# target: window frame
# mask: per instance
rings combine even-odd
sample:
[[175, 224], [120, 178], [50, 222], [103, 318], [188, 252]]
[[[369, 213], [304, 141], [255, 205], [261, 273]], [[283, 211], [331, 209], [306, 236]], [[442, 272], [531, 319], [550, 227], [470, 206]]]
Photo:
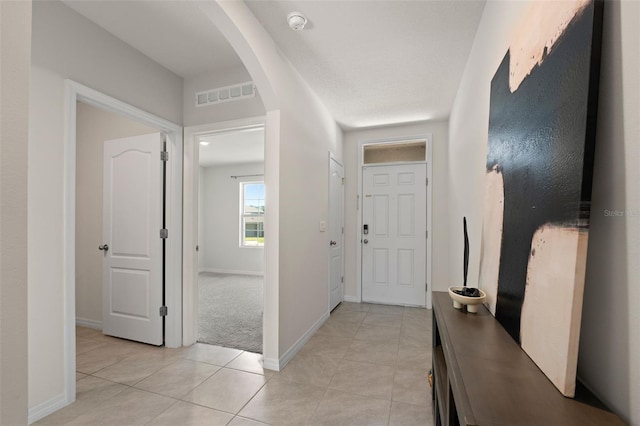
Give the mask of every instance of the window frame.
[[[250, 181], [239, 182], [239, 201], [240, 199], [239, 208], [239, 248], [264, 248], [264, 207], [262, 213], [251, 213], [247, 214], [245, 211], [245, 185], [254, 185], [259, 184], [263, 186], [263, 196], [260, 200], [264, 203], [266, 198], [264, 192], [265, 189], [264, 180], [254, 180]], [[246, 218], [259, 218], [262, 217], [262, 222], [257, 222], [258, 224], [262, 223], [262, 229], [258, 226], [256, 230], [256, 244], [246, 244], [246, 233], [245, 222]], [[262, 244], [257, 241], [260, 237], [260, 231], [262, 234]]]

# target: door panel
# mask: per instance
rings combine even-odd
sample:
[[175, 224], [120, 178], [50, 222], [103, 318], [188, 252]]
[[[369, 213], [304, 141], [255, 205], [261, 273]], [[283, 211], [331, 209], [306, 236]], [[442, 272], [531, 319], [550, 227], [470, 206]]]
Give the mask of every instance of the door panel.
[[397, 207], [398, 215], [398, 237], [415, 237], [415, 211], [414, 194], [402, 194], [398, 196], [398, 209]]
[[103, 251], [103, 333], [114, 336], [156, 345], [163, 345], [163, 321], [159, 311], [163, 301], [162, 260], [163, 247], [160, 232], [163, 223], [162, 208], [163, 164], [160, 157], [163, 143], [162, 133], [105, 141], [104, 146], [103, 187], [103, 243], [110, 247]]
[[402, 172], [397, 174], [398, 177], [397, 182], [398, 180], [398, 185], [414, 185], [415, 183], [415, 177], [414, 173], [410, 172], [404, 173]]
[[374, 219], [373, 218], [374, 224], [373, 229], [376, 236], [379, 237], [388, 237], [389, 208], [389, 197], [386, 195], [379, 195], [374, 197], [374, 209], [373, 213]]
[[368, 233], [362, 235], [362, 289], [363, 301], [392, 304], [425, 306], [426, 302], [425, 278], [426, 274], [426, 164], [408, 164], [406, 165], [376, 166], [363, 166], [363, 198], [362, 223], [367, 226]]
[[331, 157], [329, 169], [330, 177], [329, 200], [329, 237], [330, 241], [329, 258], [329, 287], [330, 291], [329, 298], [329, 311], [333, 310], [343, 299], [343, 213], [343, 178], [344, 174], [343, 167]]
[[413, 276], [414, 268], [413, 264], [415, 256], [414, 250], [406, 249], [398, 249], [398, 285], [401, 286], [409, 287], [413, 286], [415, 281]]
[[388, 277], [389, 263], [389, 257], [387, 249], [374, 249], [374, 261], [373, 265], [374, 271], [374, 281], [377, 286], [383, 286], [387, 287], [389, 283]]
[[381, 186], [388, 186], [389, 184], [389, 175], [386, 173], [377, 173], [373, 175], [373, 182], [374, 186], [378, 187]]
[[149, 272], [130, 269], [123, 269], [111, 268], [111, 274], [110, 303], [112, 315], [118, 315], [123, 317], [142, 318], [149, 318], [149, 310], [147, 296], [149, 289]]
[[[150, 253], [147, 219], [149, 215], [149, 198], [152, 194], [145, 194], [144, 190], [149, 183], [152, 159], [150, 154], [133, 150], [128, 150], [118, 154], [111, 158], [111, 190], [112, 194], [110, 198], [112, 206], [111, 211], [111, 245], [112, 255], [116, 256], [135, 257], [149, 259]], [[137, 178], [132, 180], [132, 170], [136, 171]]]

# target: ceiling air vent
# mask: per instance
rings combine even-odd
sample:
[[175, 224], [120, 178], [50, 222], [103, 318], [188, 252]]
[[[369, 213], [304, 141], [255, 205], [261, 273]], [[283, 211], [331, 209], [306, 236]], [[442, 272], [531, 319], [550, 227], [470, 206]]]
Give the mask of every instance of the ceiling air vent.
[[255, 97], [255, 87], [254, 82], [250, 81], [248, 82], [222, 87], [196, 93], [196, 106], [199, 107], [233, 101], [253, 97]]

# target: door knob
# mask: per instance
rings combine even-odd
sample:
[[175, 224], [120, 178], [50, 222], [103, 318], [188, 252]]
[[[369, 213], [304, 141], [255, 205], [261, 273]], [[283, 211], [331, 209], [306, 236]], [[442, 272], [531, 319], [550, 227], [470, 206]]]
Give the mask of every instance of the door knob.
[[363, 242], [365, 244], [369, 243], [368, 242], [368, 239], [364, 239]]
[[104, 251], [105, 251], [105, 252], [109, 250], [109, 246], [106, 244], [102, 245], [101, 244], [98, 248], [99, 250]]
[[337, 242], [332, 240], [330, 242], [330, 246], [334, 246], [337, 245]]

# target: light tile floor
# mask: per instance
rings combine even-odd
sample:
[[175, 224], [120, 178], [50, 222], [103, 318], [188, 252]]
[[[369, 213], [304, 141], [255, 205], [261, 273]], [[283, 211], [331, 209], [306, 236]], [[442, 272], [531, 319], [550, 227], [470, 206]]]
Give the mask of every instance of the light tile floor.
[[237, 350], [201, 344], [179, 349], [158, 348], [105, 336], [98, 331], [77, 327], [77, 400], [69, 406], [39, 421], [43, 425], [225, 425], [236, 426], [265, 425], [432, 425], [433, 417], [427, 374], [431, 364], [431, 310], [344, 302], [281, 372], [263, 370], [261, 355]]

